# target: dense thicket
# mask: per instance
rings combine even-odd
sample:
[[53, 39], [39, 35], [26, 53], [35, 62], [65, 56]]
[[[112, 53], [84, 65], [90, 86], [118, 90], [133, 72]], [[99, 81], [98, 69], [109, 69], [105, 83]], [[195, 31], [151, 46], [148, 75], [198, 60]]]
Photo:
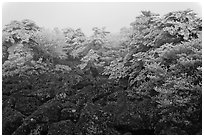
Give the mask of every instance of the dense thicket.
[[93, 28], [93, 35], [89, 37], [85, 36], [81, 29], [66, 28], [61, 30], [57, 28], [50, 30], [37, 26], [32, 20], [14, 21], [7, 25], [3, 28], [2, 51], [2, 75], [3, 79], [2, 84], [2, 89], [3, 121], [2, 128], [3, 134], [201, 134], [202, 124], [202, 32], [202, 20], [191, 10], [185, 10], [183, 11], [171, 12], [163, 16], [160, 16], [149, 11], [142, 11], [129, 28], [122, 28], [118, 34], [112, 34], [106, 31], [105, 28]]

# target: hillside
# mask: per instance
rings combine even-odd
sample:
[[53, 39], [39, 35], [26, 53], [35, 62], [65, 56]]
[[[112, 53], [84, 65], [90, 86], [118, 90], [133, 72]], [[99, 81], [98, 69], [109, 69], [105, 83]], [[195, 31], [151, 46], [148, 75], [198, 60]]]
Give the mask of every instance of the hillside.
[[163, 16], [147, 11], [141, 11], [141, 15], [135, 18], [128, 28], [121, 28], [120, 32], [116, 34], [112, 34], [104, 28], [93, 28], [93, 35], [88, 37], [79, 29], [65, 28], [61, 30], [57, 28], [52, 30], [40, 27], [34, 21], [27, 19], [20, 21], [13, 21], [3, 27], [2, 34], [2, 134], [5, 135], [191, 135], [202, 134], [202, 20], [191, 10], [171, 12]]

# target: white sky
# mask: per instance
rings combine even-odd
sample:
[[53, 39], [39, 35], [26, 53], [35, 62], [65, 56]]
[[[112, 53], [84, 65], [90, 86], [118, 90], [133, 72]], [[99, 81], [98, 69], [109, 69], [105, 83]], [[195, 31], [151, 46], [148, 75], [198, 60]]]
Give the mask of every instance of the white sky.
[[139, 15], [141, 10], [149, 10], [153, 12], [158, 13], [161, 15], [165, 14], [171, 11], [184, 10], [189, 8], [193, 10], [202, 18], [202, 7], [200, 3], [180, 2], [163, 2], [157, 3], [159, 2], [133, 2], [123, 3], [125, 2], [112, 3], [108, 2], [108, 3], [75, 3], [43, 3], [39, 2], [35, 3], [28, 2], [30, 3], [17, 2], [19, 3], [3, 3], [2, 14], [2, 26], [11, 22], [9, 21], [15, 20], [30, 19], [36, 22], [37, 25], [42, 26], [47, 28], [51, 28], [58, 27], [58, 28], [71, 27], [75, 29], [80, 27], [84, 33], [88, 35], [92, 34], [92, 27], [101, 27], [105, 26], [107, 31], [114, 33], [119, 32], [120, 28], [125, 27], [123, 26], [129, 27], [129, 24], [134, 21], [135, 17]]

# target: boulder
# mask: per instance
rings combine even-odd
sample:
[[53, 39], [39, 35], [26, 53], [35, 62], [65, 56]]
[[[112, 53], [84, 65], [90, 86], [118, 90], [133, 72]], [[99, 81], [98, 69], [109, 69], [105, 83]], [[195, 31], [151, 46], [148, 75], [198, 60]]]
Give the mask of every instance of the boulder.
[[46, 103], [41, 106], [34, 112], [24, 120], [22, 125], [12, 134], [17, 135], [25, 135], [32, 134], [33, 131], [37, 129], [38, 124], [43, 123], [45, 124], [57, 122], [60, 120], [60, 114], [62, 107], [60, 103], [55, 100], [50, 100], [50, 101]]
[[48, 135], [73, 135], [75, 126], [75, 124], [74, 124], [69, 120], [64, 120], [66, 121], [62, 121], [55, 123], [53, 123], [49, 125]]
[[10, 135], [22, 124], [25, 117], [24, 115], [17, 111], [11, 108], [8, 107], [4, 109], [2, 113], [2, 134], [5, 135]]
[[28, 116], [29, 115], [33, 113], [38, 107], [39, 106], [41, 105], [41, 102], [37, 99], [34, 97], [27, 97], [21, 96], [16, 99], [15, 109], [19, 111], [23, 114]]

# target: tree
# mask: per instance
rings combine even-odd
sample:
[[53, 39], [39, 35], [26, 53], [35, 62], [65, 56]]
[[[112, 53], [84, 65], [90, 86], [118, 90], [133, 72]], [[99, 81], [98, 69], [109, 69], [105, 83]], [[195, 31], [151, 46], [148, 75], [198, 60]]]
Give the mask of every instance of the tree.
[[[130, 42], [129, 51], [125, 58], [114, 61], [105, 70], [105, 74], [110, 76], [108, 78], [122, 79], [126, 78], [128, 81], [128, 87], [134, 94], [134, 96], [148, 97], [157, 104], [157, 118], [159, 118], [156, 125], [154, 125], [157, 130], [162, 131], [158, 128], [171, 127], [179, 127], [185, 130], [189, 134], [195, 134], [201, 127], [200, 121], [201, 121], [201, 91], [202, 83], [201, 85], [202, 78], [201, 73], [202, 63], [202, 46], [201, 41], [202, 25], [201, 21], [192, 10], [185, 10], [183, 11], [172, 12], [161, 17], [148, 11], [143, 11], [141, 16], [136, 17], [136, 20], [131, 24], [133, 31]], [[195, 123], [199, 123], [198, 128]], [[194, 118], [189, 117], [194, 115]]]
[[42, 72], [49, 70], [50, 68], [45, 64], [43, 63], [49, 63], [47, 64], [53, 63], [53, 65], [56, 61], [56, 60], [61, 58], [66, 57], [66, 55], [62, 50], [62, 48], [65, 44], [65, 38], [63, 34], [55, 29], [55, 31], [50, 31], [39, 27], [32, 21], [28, 20], [24, 20], [20, 22], [18, 21], [13, 21], [9, 24], [4, 27], [3, 32], [3, 76], [7, 76], [19, 75], [23, 74], [28, 75], [36, 71], [36, 69], [42, 69]]
[[88, 63], [88, 62], [92, 62], [96, 66], [99, 68], [99, 67], [103, 67], [103, 60], [101, 60], [103, 49], [104, 51], [104, 46], [107, 42], [106, 35], [110, 32], [105, 31], [105, 28], [100, 29], [95, 27], [94, 29], [93, 27], [94, 34], [88, 39], [87, 40], [82, 47], [79, 48], [75, 51], [81, 51], [77, 53], [80, 54], [77, 56], [81, 57], [81, 61], [82, 63], [78, 66], [82, 69], [86, 67]]
[[66, 44], [65, 41], [66, 41], [64, 36], [63, 33], [58, 30], [58, 32], [49, 30], [47, 29], [42, 29], [42, 30], [37, 32], [33, 37], [33, 41], [34, 40], [36, 44], [33, 46], [32, 47], [33, 51], [37, 51], [35, 53], [35, 57], [38, 61], [39, 58], [43, 58], [44, 61], [53, 62], [54, 62], [55, 59], [66, 58], [66, 54], [63, 48]]
[[66, 53], [67, 51], [67, 54], [71, 54], [69, 55], [76, 57], [77, 55], [75, 53], [77, 50], [78, 49], [82, 47], [86, 40], [86, 36], [85, 35], [80, 28], [75, 30], [71, 28], [66, 28], [62, 30], [65, 36], [66, 40], [66, 46], [65, 44], [63, 48]]
[[3, 37], [2, 41], [3, 57], [2, 56], [3, 60], [2, 64], [3, 63], [8, 59], [9, 56], [8, 49], [14, 45], [18, 44], [29, 43], [31, 38], [35, 33], [36, 32], [40, 30], [40, 27], [35, 24], [36, 23], [31, 20], [26, 19], [21, 21], [13, 21], [9, 24], [5, 25], [2, 32], [2, 37]]
[[96, 27], [95, 26], [92, 30], [94, 31], [94, 33], [91, 37], [89, 41], [91, 42], [89, 43], [93, 43], [94, 47], [93, 48], [97, 50], [98, 49], [102, 48], [102, 47], [107, 41], [106, 36], [111, 32], [105, 31], [105, 27], [104, 27], [101, 29], [100, 29]]

